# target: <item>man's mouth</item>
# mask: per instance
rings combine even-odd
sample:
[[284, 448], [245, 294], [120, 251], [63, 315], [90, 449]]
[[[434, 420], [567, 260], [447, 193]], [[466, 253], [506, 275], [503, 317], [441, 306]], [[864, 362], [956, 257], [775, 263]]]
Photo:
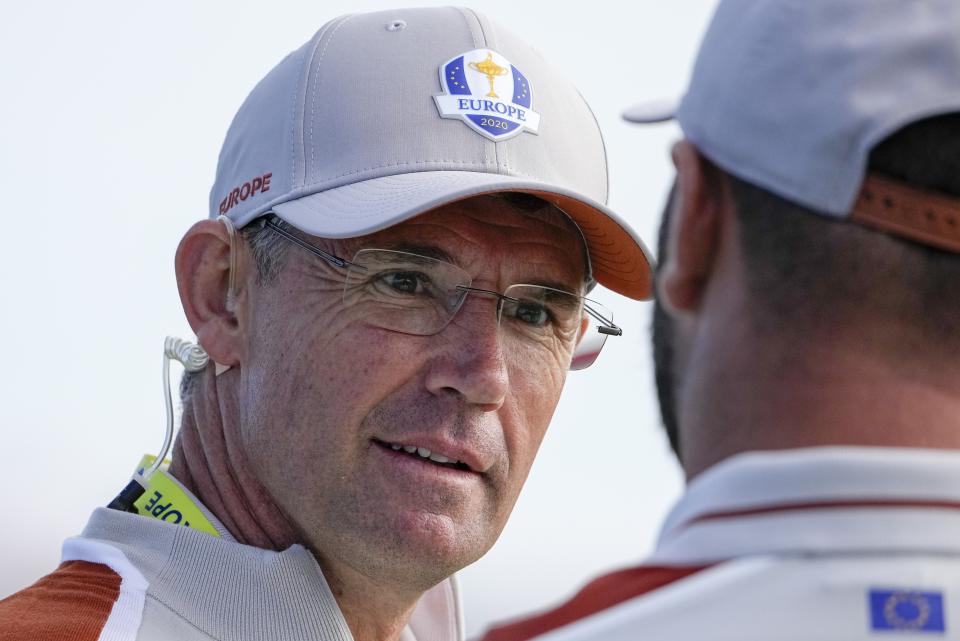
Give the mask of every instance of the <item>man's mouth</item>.
[[374, 440], [377, 445], [389, 449], [402, 455], [408, 455], [424, 461], [444, 467], [465, 471], [472, 471], [469, 465], [458, 460], [453, 459], [436, 452], [432, 452], [427, 448], [415, 445], [394, 443]]

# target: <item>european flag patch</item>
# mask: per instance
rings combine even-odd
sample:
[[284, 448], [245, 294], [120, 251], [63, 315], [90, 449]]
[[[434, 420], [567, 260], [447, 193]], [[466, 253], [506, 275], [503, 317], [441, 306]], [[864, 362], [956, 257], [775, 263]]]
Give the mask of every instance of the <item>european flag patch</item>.
[[945, 633], [945, 623], [942, 593], [905, 590], [882, 590], [876, 589], [869, 592], [869, 601], [871, 617], [871, 629], [875, 631], [901, 631]]

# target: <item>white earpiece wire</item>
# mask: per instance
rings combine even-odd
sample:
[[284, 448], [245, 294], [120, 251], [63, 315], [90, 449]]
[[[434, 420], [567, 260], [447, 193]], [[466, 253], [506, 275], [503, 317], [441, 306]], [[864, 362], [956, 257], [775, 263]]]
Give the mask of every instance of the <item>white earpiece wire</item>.
[[148, 468], [142, 476], [144, 480], [148, 480], [161, 466], [169, 453], [172, 444], [174, 432], [174, 418], [170, 377], [170, 363], [171, 359], [179, 361], [188, 372], [196, 372], [204, 369], [210, 360], [203, 348], [198, 345], [182, 339], [168, 336], [164, 343], [163, 368], [163, 385], [166, 410], [166, 428], [165, 437], [161, 450], [153, 464]]

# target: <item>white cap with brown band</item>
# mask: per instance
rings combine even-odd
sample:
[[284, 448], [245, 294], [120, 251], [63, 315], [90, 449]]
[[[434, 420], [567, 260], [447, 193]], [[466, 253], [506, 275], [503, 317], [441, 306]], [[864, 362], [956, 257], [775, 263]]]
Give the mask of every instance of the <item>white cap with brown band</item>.
[[955, 0], [721, 0], [701, 45], [688, 90], [678, 105], [646, 102], [624, 112], [625, 120], [646, 123], [676, 118], [687, 138], [723, 170], [822, 214], [855, 221], [942, 249], [960, 253], [960, 199], [918, 189], [879, 175], [866, 175], [870, 151], [881, 141], [908, 124], [937, 115], [960, 112], [960, 3]]

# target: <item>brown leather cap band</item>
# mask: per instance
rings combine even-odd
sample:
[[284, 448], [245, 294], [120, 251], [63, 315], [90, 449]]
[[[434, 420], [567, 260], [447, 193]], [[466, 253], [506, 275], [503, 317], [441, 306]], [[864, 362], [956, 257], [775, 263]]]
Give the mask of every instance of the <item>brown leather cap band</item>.
[[960, 253], [960, 200], [920, 189], [901, 182], [875, 175], [869, 175], [864, 182], [850, 217], [851, 220], [942, 249]]

